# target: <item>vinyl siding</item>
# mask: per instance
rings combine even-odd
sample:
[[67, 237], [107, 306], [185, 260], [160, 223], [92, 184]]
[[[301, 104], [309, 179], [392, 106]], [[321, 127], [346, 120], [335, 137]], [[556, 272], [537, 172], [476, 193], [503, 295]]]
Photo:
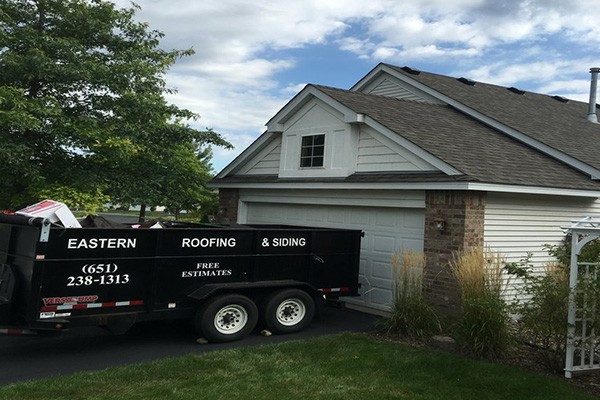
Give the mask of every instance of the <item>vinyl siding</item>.
[[[553, 245], [561, 242], [565, 236], [565, 228], [570, 226], [573, 222], [587, 215], [600, 215], [600, 203], [599, 199], [550, 196], [516, 195], [498, 194], [489, 193], [487, 199], [485, 215], [484, 238], [486, 247], [505, 256], [507, 262], [519, 262], [531, 253], [531, 261], [537, 273], [543, 273], [545, 264], [554, 261], [545, 248], [547, 244]], [[518, 286], [519, 282], [513, 280], [513, 286]]]
[[393, 144], [393, 149], [373, 136], [376, 132], [362, 129], [359, 136], [356, 172], [372, 172], [395, 171], [428, 171], [435, 170], [434, 167], [420, 159], [397, 144]]
[[254, 175], [275, 175], [279, 173], [281, 157], [281, 138], [277, 138], [255, 157], [251, 160], [240, 170], [239, 174]]

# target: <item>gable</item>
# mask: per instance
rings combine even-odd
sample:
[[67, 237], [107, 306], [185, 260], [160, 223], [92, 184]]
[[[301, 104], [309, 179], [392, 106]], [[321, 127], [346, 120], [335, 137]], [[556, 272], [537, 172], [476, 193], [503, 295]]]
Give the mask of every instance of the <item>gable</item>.
[[[347, 177], [355, 173], [424, 172], [440, 171], [439, 169], [423, 159], [397, 141], [401, 137], [383, 133], [363, 123], [355, 124], [345, 122], [343, 114], [320, 99], [315, 98], [308, 101], [283, 123], [283, 131], [274, 138], [252, 157], [248, 159], [236, 171], [235, 175], [276, 175], [280, 178], [324, 178]], [[324, 165], [318, 168], [303, 168], [300, 164], [302, 138], [314, 135], [325, 135]]]
[[382, 73], [376, 77], [367, 85], [359, 90], [361, 93], [383, 96], [412, 101], [423, 102], [435, 104], [445, 104], [429, 94], [394, 77], [384, 73]]

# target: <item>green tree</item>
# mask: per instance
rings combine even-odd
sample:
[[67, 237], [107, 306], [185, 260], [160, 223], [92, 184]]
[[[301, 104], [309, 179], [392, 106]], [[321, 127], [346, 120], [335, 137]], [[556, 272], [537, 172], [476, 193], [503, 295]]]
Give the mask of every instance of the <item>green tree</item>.
[[[198, 118], [196, 114], [167, 103], [163, 95], [174, 92], [167, 87], [163, 76], [178, 58], [193, 54], [192, 49], [167, 51], [158, 47], [163, 34], [133, 19], [137, 6], [127, 9], [117, 9], [111, 2], [100, 0], [0, 0], [0, 139], [3, 145], [0, 151], [0, 169], [3, 185], [0, 195], [0, 208], [8, 208], [39, 200], [45, 193], [69, 193], [65, 198], [54, 198], [69, 202], [78, 199], [89, 205], [92, 199], [109, 195], [113, 201], [130, 201], [140, 204], [162, 204], [174, 187], [202, 186], [209, 177], [210, 167], [205, 150], [210, 145], [232, 147], [221, 136], [209, 129], [202, 131], [191, 128], [185, 121]], [[198, 189], [186, 193], [197, 197], [203, 192]]]

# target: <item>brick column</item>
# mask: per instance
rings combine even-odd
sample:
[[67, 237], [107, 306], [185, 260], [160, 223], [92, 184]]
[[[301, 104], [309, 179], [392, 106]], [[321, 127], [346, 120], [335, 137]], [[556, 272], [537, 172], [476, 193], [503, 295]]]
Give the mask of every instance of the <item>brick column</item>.
[[[444, 316], [451, 317], [457, 315], [460, 311], [460, 291], [456, 282], [451, 273], [449, 265], [454, 253], [460, 250], [483, 246], [484, 234], [485, 192], [465, 191], [427, 191], [426, 196], [424, 250], [426, 261], [423, 280], [425, 295], [431, 305]], [[443, 230], [438, 227], [440, 222], [444, 224]]]
[[216, 220], [217, 223], [225, 224], [229, 224], [236, 223], [238, 215], [239, 193], [239, 189], [219, 188], [219, 209]]

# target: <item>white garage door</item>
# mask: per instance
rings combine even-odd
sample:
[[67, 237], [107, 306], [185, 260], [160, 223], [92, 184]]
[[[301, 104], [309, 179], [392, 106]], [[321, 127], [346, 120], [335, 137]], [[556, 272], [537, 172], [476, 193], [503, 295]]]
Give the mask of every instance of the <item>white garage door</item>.
[[378, 207], [332, 206], [261, 203], [247, 203], [247, 223], [289, 224], [307, 226], [356, 229], [364, 231], [366, 236], [362, 239], [360, 268], [361, 298], [348, 300], [355, 304], [379, 310], [389, 310], [392, 296], [392, 289], [391, 257], [394, 251], [405, 249], [413, 249], [421, 251], [423, 247], [424, 221], [424, 210]]

